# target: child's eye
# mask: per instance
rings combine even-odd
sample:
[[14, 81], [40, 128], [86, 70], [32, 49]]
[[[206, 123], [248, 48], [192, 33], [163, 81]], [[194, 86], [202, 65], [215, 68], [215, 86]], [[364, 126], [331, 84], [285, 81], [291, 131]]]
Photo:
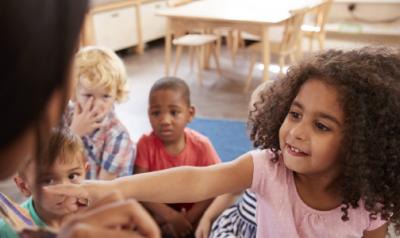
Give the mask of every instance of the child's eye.
[[107, 95], [103, 95], [103, 98], [107, 99], [111, 98], [111, 95], [105, 94]]
[[160, 111], [151, 111], [150, 114], [152, 116], [158, 116], [160, 113]]
[[55, 184], [55, 179], [51, 178], [45, 178], [41, 180], [41, 184], [46, 185], [51, 185]]
[[170, 112], [171, 114], [171, 115], [175, 116], [179, 114], [181, 112], [174, 110]]
[[319, 122], [316, 122], [315, 124], [316, 128], [320, 130], [321, 131], [330, 131], [330, 128], [329, 128], [323, 124]]
[[293, 111], [290, 111], [289, 114], [290, 117], [294, 119], [300, 119], [301, 118], [301, 114], [297, 112]]
[[73, 181], [75, 181], [81, 177], [81, 174], [79, 173], [72, 173], [68, 175], [68, 178]]
[[92, 96], [92, 94], [83, 94], [84, 97], [88, 98]]

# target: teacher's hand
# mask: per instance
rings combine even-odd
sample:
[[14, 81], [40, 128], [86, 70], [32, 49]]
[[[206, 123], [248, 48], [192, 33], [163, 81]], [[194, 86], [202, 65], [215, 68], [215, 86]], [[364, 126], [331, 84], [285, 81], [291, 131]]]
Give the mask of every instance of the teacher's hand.
[[139, 203], [134, 200], [123, 200], [122, 195], [116, 192], [113, 192], [105, 197], [96, 201], [84, 211], [76, 214], [71, 217], [64, 223], [59, 232], [58, 238], [106, 238], [110, 237], [133, 238], [145, 237], [154, 238], [160, 237], [160, 232], [157, 225], [147, 212]]

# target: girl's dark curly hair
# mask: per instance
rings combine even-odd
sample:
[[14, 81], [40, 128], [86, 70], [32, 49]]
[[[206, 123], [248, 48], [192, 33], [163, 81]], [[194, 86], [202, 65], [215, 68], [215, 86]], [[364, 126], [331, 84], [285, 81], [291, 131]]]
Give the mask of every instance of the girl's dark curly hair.
[[251, 138], [256, 148], [265, 149], [269, 148], [275, 151], [279, 151], [279, 130], [300, 87], [309, 79], [317, 79], [335, 87], [339, 93], [339, 102], [342, 106], [344, 114], [344, 136], [341, 149], [342, 160], [342, 170], [336, 182], [337, 188], [343, 200], [343, 213], [342, 220], [348, 220], [348, 207], [357, 208], [360, 199], [365, 200], [365, 208], [373, 218], [380, 215], [382, 219], [388, 220], [396, 225], [400, 225], [400, 55], [398, 50], [383, 48], [363, 48], [350, 51], [331, 50], [321, 54], [310, 57], [299, 64], [290, 68], [284, 78], [277, 80], [261, 92], [259, 101], [254, 103], [254, 110], [250, 111], [248, 122]]

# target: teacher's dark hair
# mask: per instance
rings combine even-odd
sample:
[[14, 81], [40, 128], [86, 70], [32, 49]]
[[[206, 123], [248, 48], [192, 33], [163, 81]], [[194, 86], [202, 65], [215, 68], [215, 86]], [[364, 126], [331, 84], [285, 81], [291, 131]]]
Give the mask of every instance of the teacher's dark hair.
[[1, 133], [0, 140], [0, 150], [5, 148], [15, 140], [29, 127], [36, 127], [44, 121], [44, 110], [49, 99], [53, 92], [58, 89], [65, 93], [64, 97], [67, 99], [67, 88], [73, 54], [77, 46], [77, 41], [88, 4], [87, 0], [41, 0], [37, 1], [27, 0], [0, 0], [0, 29], [1, 33], [0, 46], [0, 70], [1, 74], [0, 87], [0, 106], [2, 113], [0, 120]]

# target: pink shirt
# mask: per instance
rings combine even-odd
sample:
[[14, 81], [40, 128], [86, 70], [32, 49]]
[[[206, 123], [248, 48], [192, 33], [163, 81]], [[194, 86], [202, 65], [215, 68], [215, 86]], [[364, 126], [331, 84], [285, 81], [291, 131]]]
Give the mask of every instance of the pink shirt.
[[273, 154], [270, 150], [259, 150], [251, 152], [253, 159], [254, 170], [251, 190], [256, 193], [257, 201], [257, 238], [270, 237], [288, 237], [292, 238], [299, 237], [336, 237], [340, 238], [351, 237], [362, 237], [365, 230], [375, 230], [387, 222], [379, 219], [373, 220], [369, 218], [369, 212], [364, 209], [364, 204], [362, 200], [359, 203], [359, 208], [355, 209], [349, 208], [348, 211], [349, 220], [345, 222], [341, 220], [343, 213], [340, 207], [327, 211], [321, 211], [313, 209], [304, 203], [297, 193], [292, 171], [288, 170], [281, 159], [275, 163], [271, 161]]

